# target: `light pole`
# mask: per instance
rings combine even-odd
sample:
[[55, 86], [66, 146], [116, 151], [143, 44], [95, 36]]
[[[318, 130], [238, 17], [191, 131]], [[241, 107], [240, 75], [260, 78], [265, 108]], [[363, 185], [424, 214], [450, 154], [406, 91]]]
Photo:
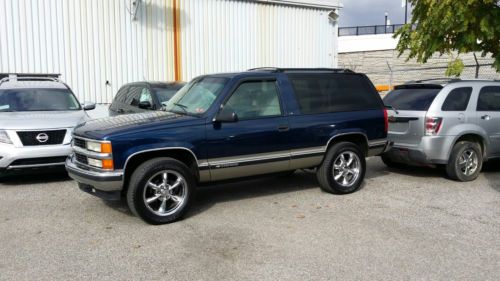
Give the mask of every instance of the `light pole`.
[[405, 0], [405, 19], [404, 23], [407, 24], [408, 10], [408, 0]]
[[386, 10], [385, 15], [385, 19], [384, 23], [385, 27], [387, 27], [388, 13]]

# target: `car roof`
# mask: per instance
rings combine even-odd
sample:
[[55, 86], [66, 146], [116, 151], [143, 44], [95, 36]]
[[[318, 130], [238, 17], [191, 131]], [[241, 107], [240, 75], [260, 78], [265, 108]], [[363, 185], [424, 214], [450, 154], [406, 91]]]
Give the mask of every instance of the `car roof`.
[[124, 86], [129, 86], [141, 84], [147, 84], [153, 87], [165, 87], [178, 86], [182, 86], [186, 84], [186, 82], [182, 81], [135, 81], [137, 82], [133, 82], [125, 84]]
[[38, 88], [49, 89], [68, 89], [68, 88], [65, 84], [61, 82], [51, 81], [45, 81], [19, 80], [11, 80], [3, 82], [0, 85], [0, 89], [34, 89]]
[[256, 76], [264, 74], [277, 73], [302, 73], [300, 74], [309, 73], [350, 73], [354, 74], [355, 72], [349, 69], [333, 68], [289, 68], [267, 67], [263, 67], [259, 68], [254, 68], [244, 71], [238, 72], [218, 73], [199, 76], [202, 77], [214, 77], [227, 78], [231, 79], [238, 76]]
[[469, 84], [499, 83], [500, 85], [500, 80], [474, 79], [465, 79], [463, 80], [459, 78], [433, 78], [435, 79], [417, 80], [413, 81], [409, 81], [403, 84], [395, 86], [395, 89], [416, 88], [443, 88], [448, 85], [465, 84]]

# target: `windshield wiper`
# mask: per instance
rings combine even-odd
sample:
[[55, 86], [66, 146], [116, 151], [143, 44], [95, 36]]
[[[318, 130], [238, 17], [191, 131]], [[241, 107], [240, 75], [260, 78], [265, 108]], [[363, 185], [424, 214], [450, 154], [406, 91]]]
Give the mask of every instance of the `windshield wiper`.
[[[178, 103], [174, 103], [172, 104], [182, 109], [184, 114], [186, 115], [190, 115], [190, 114], [187, 109], [188, 107], [185, 105]], [[178, 113], [177, 111], [176, 113]]]

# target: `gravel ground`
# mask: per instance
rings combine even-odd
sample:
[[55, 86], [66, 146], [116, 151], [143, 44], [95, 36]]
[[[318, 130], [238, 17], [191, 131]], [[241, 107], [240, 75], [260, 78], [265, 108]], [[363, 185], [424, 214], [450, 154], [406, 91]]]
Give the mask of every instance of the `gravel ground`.
[[289, 178], [269, 178], [203, 188], [199, 190], [195, 206], [184, 220], [170, 225], [151, 226], [132, 216], [124, 203], [108, 203], [79, 191], [75, 183], [63, 175], [28, 176], [23, 179], [9, 179], [0, 184], [0, 280], [168, 280], [333, 280], [500, 280], [500, 164], [494, 163], [474, 183], [459, 183], [444, 179], [442, 171], [422, 168], [395, 170], [387, 169], [377, 157], [368, 161], [367, 179], [363, 188], [352, 195], [338, 196], [320, 192], [313, 174], [299, 172]]

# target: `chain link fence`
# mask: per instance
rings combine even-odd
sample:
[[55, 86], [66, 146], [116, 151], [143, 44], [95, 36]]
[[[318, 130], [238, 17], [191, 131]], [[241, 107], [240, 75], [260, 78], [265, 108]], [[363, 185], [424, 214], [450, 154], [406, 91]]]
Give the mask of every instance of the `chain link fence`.
[[[383, 85], [382, 88], [386, 87], [390, 90], [393, 86], [405, 83], [409, 81], [412, 81], [441, 78], [448, 78], [444, 74], [448, 66], [440, 66], [411, 68], [393, 67], [387, 63], [386, 70], [382, 71], [366, 72], [368, 76], [375, 85]], [[458, 78], [463, 79], [471, 79], [500, 80], [500, 73], [497, 73], [491, 64], [478, 64], [476, 65], [466, 65]]]

